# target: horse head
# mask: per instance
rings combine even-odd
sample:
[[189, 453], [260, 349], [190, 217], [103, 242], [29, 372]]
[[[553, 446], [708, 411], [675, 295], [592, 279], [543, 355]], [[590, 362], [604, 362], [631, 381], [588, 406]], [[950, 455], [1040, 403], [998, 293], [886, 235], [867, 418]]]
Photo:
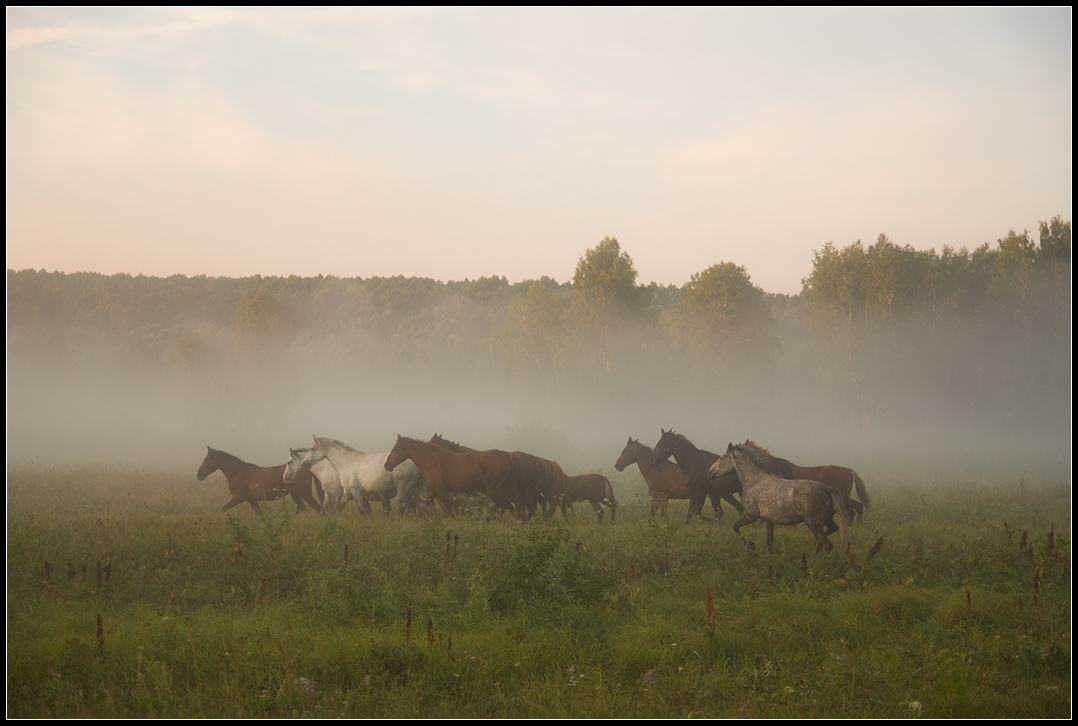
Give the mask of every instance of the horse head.
[[207, 455], [199, 468], [196, 476], [199, 481], [203, 481], [211, 474], [220, 467], [214, 463], [214, 451], [211, 447], [207, 446]]
[[634, 450], [634, 440], [629, 436], [627, 443], [615, 464], [615, 469], [620, 472], [624, 471], [625, 468], [636, 461], [636, 458]]
[[736, 447], [729, 443], [726, 453], [719, 457], [711, 466], [708, 471], [708, 476], [709, 480], [714, 481], [735, 471], [734, 458]]
[[406, 451], [408, 440], [398, 434], [396, 443], [387, 456], [384, 467], [387, 471], [391, 471], [409, 457]]

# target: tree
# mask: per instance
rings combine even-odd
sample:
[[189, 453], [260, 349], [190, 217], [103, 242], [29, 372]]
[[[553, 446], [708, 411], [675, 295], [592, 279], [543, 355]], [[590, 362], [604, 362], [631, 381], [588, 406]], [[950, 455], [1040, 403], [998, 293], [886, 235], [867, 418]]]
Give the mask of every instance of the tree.
[[269, 340], [287, 329], [288, 317], [283, 306], [274, 295], [263, 289], [252, 288], [244, 291], [237, 302], [234, 315], [231, 321], [231, 329], [242, 339], [253, 342]]
[[640, 309], [641, 298], [635, 283], [637, 275], [631, 256], [622, 251], [616, 237], [605, 237], [595, 248], [589, 249], [577, 264], [573, 281], [573, 287], [578, 299], [587, 310], [599, 315], [614, 312], [636, 312]]
[[728, 379], [743, 382], [748, 375], [769, 367], [770, 361], [772, 318], [765, 292], [753, 283], [744, 267], [730, 262], [722, 262], [693, 275], [683, 289], [680, 301], [673, 306], [664, 317], [664, 327], [678, 345], [692, 360], [697, 371], [714, 382]]

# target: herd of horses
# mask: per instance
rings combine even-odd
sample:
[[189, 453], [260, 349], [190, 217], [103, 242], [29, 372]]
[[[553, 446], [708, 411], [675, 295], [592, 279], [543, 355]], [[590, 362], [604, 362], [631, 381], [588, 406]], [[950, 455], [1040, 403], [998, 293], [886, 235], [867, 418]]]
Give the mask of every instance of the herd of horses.
[[[509, 512], [525, 522], [540, 512], [547, 520], [560, 508], [564, 517], [573, 503], [588, 501], [600, 522], [604, 516], [603, 504], [609, 509], [611, 522], [616, 518], [617, 502], [609, 479], [599, 474], [567, 475], [557, 462], [520, 451], [475, 450], [435, 435], [429, 442], [399, 436], [392, 451], [370, 455], [335, 439], [315, 436], [310, 448], [291, 449], [288, 463], [268, 468], [247, 463], [230, 454], [207, 447], [207, 454], [196, 475], [200, 481], [219, 469], [227, 479], [231, 497], [223, 508], [224, 512], [245, 501], [258, 513], [262, 502], [292, 496], [300, 513], [310, 506], [325, 513], [339, 512], [349, 500], [354, 501], [363, 513], [371, 513], [370, 501], [380, 501], [386, 514], [391, 511], [391, 500], [397, 497], [399, 510], [418, 512], [436, 500], [448, 515], [455, 514], [462, 496], [484, 494], [499, 512]], [[321, 505], [311, 492], [317, 490]]]
[[[606, 505], [614, 522], [617, 504], [609, 479], [599, 474], [567, 475], [557, 462], [520, 451], [476, 450], [435, 435], [428, 441], [399, 436], [390, 452], [369, 455], [338, 440], [315, 436], [309, 448], [291, 449], [288, 463], [270, 467], [257, 466], [210, 447], [197, 475], [200, 481], [219, 469], [227, 479], [231, 497], [223, 511], [246, 502], [258, 513], [260, 502], [291, 496], [300, 512], [309, 506], [324, 513], [338, 512], [351, 499], [363, 513], [371, 513], [370, 501], [381, 501], [385, 513], [391, 512], [391, 499], [397, 498], [399, 510], [419, 512], [436, 500], [448, 515], [454, 515], [463, 496], [484, 494], [499, 512], [508, 512], [526, 522], [539, 513], [547, 520], [560, 509], [564, 517], [572, 503], [588, 501], [601, 523]], [[630, 437], [614, 467], [620, 472], [635, 462], [648, 487], [652, 514], [665, 509], [669, 499], [688, 499], [687, 523], [695, 517], [716, 521], [723, 516], [722, 501], [729, 503], [741, 515], [733, 529], [740, 536], [740, 528], [759, 519], [766, 523], [768, 550], [772, 550], [774, 525], [806, 524], [816, 539], [816, 552], [834, 548], [827, 536], [840, 530], [847, 551], [850, 545], [849, 528], [855, 515], [859, 524], [870, 503], [864, 482], [854, 470], [839, 466], [802, 467], [772, 454], [752, 441], [729, 445], [722, 455], [698, 448], [684, 436], [665, 430], [653, 449]], [[705, 500], [711, 500], [714, 518], [703, 514]], [[855, 490], [860, 501], [851, 498]]]

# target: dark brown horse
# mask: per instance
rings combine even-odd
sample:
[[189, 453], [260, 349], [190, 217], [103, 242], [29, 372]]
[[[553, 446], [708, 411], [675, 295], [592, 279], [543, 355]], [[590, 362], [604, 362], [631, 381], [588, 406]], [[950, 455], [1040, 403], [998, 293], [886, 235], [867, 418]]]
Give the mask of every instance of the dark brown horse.
[[454, 453], [429, 442], [398, 436], [397, 441], [386, 460], [385, 467], [389, 471], [407, 459], [412, 460], [419, 468], [427, 485], [427, 500], [438, 498], [447, 514], [453, 515], [451, 496], [456, 493], [485, 493], [498, 509], [512, 511], [526, 521], [534, 512], [534, 508], [529, 511], [517, 485], [517, 466], [509, 452], [494, 450]]
[[[719, 458], [711, 467], [710, 474], [713, 478], [721, 478], [735, 472], [742, 485], [742, 501], [744, 508], [742, 516], [734, 525], [734, 530], [739, 536], [741, 527], [761, 519], [766, 522], [768, 551], [773, 551], [774, 525], [794, 525], [804, 522], [815, 537], [817, 554], [824, 548], [829, 552], [834, 548], [827, 536], [841, 529], [846, 552], [850, 552], [850, 517], [840, 492], [835, 488], [814, 480], [787, 479], [767, 471], [764, 467], [771, 464], [753, 449], [730, 444], [725, 455]], [[751, 542], [745, 542], [750, 549], [756, 548]], [[835, 514], [840, 519], [837, 527], [834, 521]]]
[[[562, 479], [564, 475], [559, 463], [524, 452], [509, 452], [514, 462], [513, 487], [517, 490], [513, 496], [517, 509], [533, 513], [537, 507], [542, 509], [545, 520], [553, 515], [556, 505], [562, 491]], [[436, 433], [429, 442], [454, 453], [477, 453], [477, 450], [446, 439]]]
[[[647, 485], [651, 501], [651, 515], [660, 510], [665, 512], [667, 499], [690, 499], [690, 494], [681, 469], [675, 462], [665, 459], [653, 465], [651, 461], [653, 450], [649, 447], [630, 437], [615, 465], [615, 469], [620, 472], [630, 465], [636, 463]], [[716, 494], [712, 501], [713, 509], [717, 519], [719, 511], [718, 498]]]
[[283, 482], [284, 464], [272, 467], [262, 467], [245, 462], [230, 454], [207, 447], [208, 452], [197, 473], [198, 480], [202, 481], [219, 469], [226, 477], [232, 498], [221, 510], [226, 511], [246, 501], [257, 512], [261, 512], [258, 501], [274, 501], [288, 494], [296, 502], [297, 512], [302, 512], [308, 504], [318, 512], [322, 507], [312, 495], [312, 486], [315, 478], [306, 469], [289, 483]]
[[[787, 479], [802, 479], [822, 482], [837, 489], [842, 495], [848, 511], [855, 515], [858, 524], [862, 524], [863, 512], [870, 510], [871, 504], [863, 480], [853, 469], [834, 465], [811, 467], [802, 467], [782, 458], [772, 457], [781, 464], [781, 470], [777, 473]], [[753, 452], [756, 456], [771, 456], [770, 452], [749, 439], [740, 447]], [[852, 499], [852, 492], [855, 487], [861, 502]]]
[[[718, 459], [720, 455], [698, 448], [684, 436], [664, 429], [659, 440], [654, 448], [650, 462], [655, 466], [672, 455], [684, 474], [689, 494], [689, 506], [686, 520], [687, 524], [695, 515], [708, 520], [702, 513], [703, 504], [706, 497], [711, 496], [712, 502], [716, 504], [716, 497], [726, 500], [741, 514], [743, 505], [732, 496], [742, 490], [736, 472], [712, 480], [708, 476], [709, 469]], [[721, 502], [718, 506], [717, 518], [721, 520], [722, 514]]]
[[563, 480], [564, 493], [561, 500], [563, 516], [566, 516], [566, 504], [588, 500], [595, 512], [599, 522], [603, 519], [604, 513], [601, 504], [606, 503], [611, 512], [611, 522], [615, 522], [617, 504], [611, 484], [606, 477], [595, 473], [574, 476], [564, 475]]
[[543, 512], [544, 520], [553, 516], [559, 503], [563, 503], [564, 512], [565, 475], [560, 465], [556, 462], [526, 452], [514, 451], [511, 455], [516, 466], [515, 479], [519, 492], [518, 497], [533, 511], [537, 508]]

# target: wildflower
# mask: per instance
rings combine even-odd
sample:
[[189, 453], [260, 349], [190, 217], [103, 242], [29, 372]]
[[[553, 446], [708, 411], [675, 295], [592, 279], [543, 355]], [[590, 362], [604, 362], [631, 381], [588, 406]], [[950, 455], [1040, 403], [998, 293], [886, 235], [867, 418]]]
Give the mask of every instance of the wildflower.
[[913, 712], [920, 712], [922, 708], [922, 704], [918, 701], [910, 701], [908, 704], [909, 710]]
[[642, 679], [645, 683], [650, 684], [655, 684], [658, 680], [655, 669], [650, 669], [642, 675]]

